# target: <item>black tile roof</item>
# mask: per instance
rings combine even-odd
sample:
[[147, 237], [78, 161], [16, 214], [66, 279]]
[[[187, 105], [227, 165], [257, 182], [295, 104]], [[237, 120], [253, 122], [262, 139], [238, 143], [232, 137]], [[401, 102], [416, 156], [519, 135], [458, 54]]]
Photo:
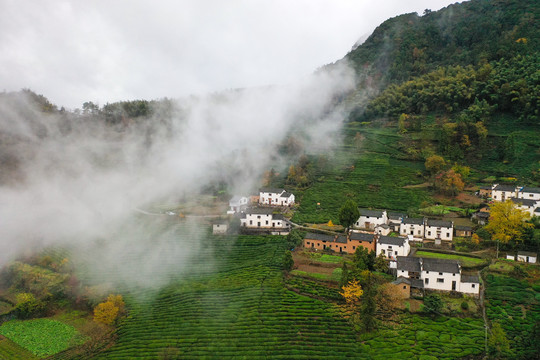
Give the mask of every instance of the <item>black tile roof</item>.
[[379, 210], [373, 210], [363, 209], [359, 209], [360, 215], [360, 216], [375, 217], [379, 218], [383, 216], [383, 211]]
[[459, 273], [459, 265], [458, 261], [454, 260], [440, 259], [426, 258], [422, 258], [423, 265], [422, 266], [425, 271], [443, 272], [450, 273]]
[[375, 235], [373, 234], [364, 233], [352, 232], [350, 235], [350, 239], [353, 240], [368, 242], [373, 242], [374, 240]]
[[442, 227], [451, 228], [453, 227], [453, 223], [451, 221], [437, 220], [432, 219], [428, 219], [426, 222], [426, 226]]
[[384, 244], [399, 246], [404, 246], [405, 240], [407, 239], [400, 237], [380, 236], [378, 240], [379, 243]]
[[400, 276], [395, 280], [391, 283], [397, 285], [403, 283], [410, 285], [411, 284], [411, 280], [408, 278]]
[[509, 192], [513, 192], [516, 191], [516, 186], [512, 185], [503, 185], [499, 184], [493, 188], [493, 190]]
[[402, 220], [400, 219], [405, 218], [405, 214], [392, 212], [388, 212], [387, 215], [389, 220]]
[[288, 192], [283, 192], [281, 195], [282, 198], [287, 198], [291, 196], [293, 194]]
[[536, 257], [537, 255], [537, 253], [524, 251], [518, 251], [517, 254], [523, 256], [532, 256]]
[[273, 220], [283, 220], [284, 218], [285, 217], [281, 214], [273, 214]]
[[540, 188], [538, 187], [524, 187], [519, 191], [523, 193], [525, 192], [530, 193], [540, 193]]
[[528, 199], [514, 198], [509, 199], [516, 204], [520, 204], [527, 207], [532, 207], [536, 205], [536, 204], [539, 200]]
[[334, 240], [334, 236], [324, 234], [312, 233], [307, 233], [304, 239], [305, 240], [316, 240], [333, 242]]
[[475, 213], [475, 215], [476, 218], [481, 218], [488, 219], [490, 215], [490, 213], [488, 212], [479, 212]]
[[479, 277], [475, 275], [463, 275], [462, 273], [461, 278], [461, 282], [472, 283], [479, 283]]
[[273, 213], [273, 209], [269, 208], [250, 208], [252, 209], [248, 209], [244, 212], [247, 214], [256, 215], [269, 215]]
[[470, 226], [461, 226], [457, 225], [453, 228], [455, 228], [455, 230], [462, 231], [472, 231], [472, 227]]
[[347, 237], [344, 235], [340, 235], [336, 238], [335, 242], [345, 244], [347, 244]]
[[422, 218], [404, 218], [403, 220], [403, 224], [412, 224], [423, 225], [424, 223], [424, 219]]
[[419, 272], [421, 271], [420, 260], [419, 258], [413, 257], [401, 256], [397, 256], [397, 270], [403, 270], [413, 272]]

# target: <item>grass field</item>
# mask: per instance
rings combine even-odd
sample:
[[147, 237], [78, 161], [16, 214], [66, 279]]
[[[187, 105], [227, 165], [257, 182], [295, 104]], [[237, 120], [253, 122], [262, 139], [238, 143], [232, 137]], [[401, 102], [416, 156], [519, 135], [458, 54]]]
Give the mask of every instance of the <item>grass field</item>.
[[436, 258], [441, 259], [458, 260], [462, 266], [469, 267], [477, 266], [485, 263], [487, 264], [486, 260], [477, 258], [460, 255], [447, 254], [423, 251], [420, 250], [416, 252], [416, 257]]
[[68, 348], [71, 346], [83, 343], [86, 339], [78, 333], [76, 329], [71, 326], [55, 320], [47, 319], [25, 320], [27, 321], [13, 320], [6, 322], [0, 326], [0, 334], [6, 337], [18, 345], [27, 350], [36, 356], [41, 357], [55, 354]]

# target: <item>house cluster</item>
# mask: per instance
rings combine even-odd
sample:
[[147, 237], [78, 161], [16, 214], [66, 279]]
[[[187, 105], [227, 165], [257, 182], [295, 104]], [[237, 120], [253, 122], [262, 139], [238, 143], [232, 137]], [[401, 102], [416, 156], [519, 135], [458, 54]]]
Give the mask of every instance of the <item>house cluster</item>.
[[383, 254], [386, 258], [395, 260], [399, 256], [408, 256], [410, 249], [409, 238], [384, 236], [374, 233], [352, 231], [347, 235], [331, 235], [312, 233], [306, 233], [303, 244], [305, 248], [320, 250], [330, 250], [342, 253], [354, 254], [357, 248], [363, 247], [370, 251], [374, 251], [376, 255]]
[[526, 187], [510, 185], [495, 184], [488, 188], [480, 189], [480, 195], [490, 198], [498, 202], [503, 202], [507, 200], [510, 200], [515, 203], [516, 207], [528, 212], [532, 218], [532, 216], [540, 216], [540, 188], [536, 187]]
[[410, 240], [413, 236], [401, 237], [393, 237], [372, 233], [351, 231], [348, 235], [332, 235], [313, 233], [306, 234], [303, 244], [306, 249], [329, 250], [351, 254], [355, 252], [357, 248], [362, 247], [375, 252], [377, 256], [382, 255], [390, 260], [390, 268], [395, 269], [397, 278], [394, 284], [400, 288], [403, 292], [414, 291], [434, 290], [453, 291], [476, 295], [479, 294], [480, 283], [478, 277], [462, 274], [459, 262], [451, 260], [410, 257]]
[[375, 210], [359, 209], [361, 215], [354, 225], [354, 227], [362, 229], [372, 230], [381, 235], [387, 235], [391, 232], [398, 232], [402, 236], [412, 236], [412, 240], [417, 241], [432, 241], [440, 245], [442, 241], [451, 242], [454, 236], [472, 236], [472, 227], [454, 227], [453, 221], [447, 221], [422, 218], [408, 218], [404, 214], [387, 212], [386, 210]]
[[522, 262], [531, 263], [536, 263], [537, 259], [537, 253], [524, 251], [518, 251], [517, 254], [508, 254], [506, 255], [506, 259]]
[[478, 276], [474, 275], [467, 275], [463, 274], [459, 262], [454, 260], [437, 259], [416, 257], [397, 256], [396, 273], [398, 282], [406, 284], [413, 288], [421, 290], [427, 289], [431, 290], [454, 291], [478, 296], [480, 289], [480, 282]]
[[[229, 202], [229, 206], [228, 215], [238, 216], [240, 220], [240, 226], [244, 229], [248, 230], [268, 232], [272, 234], [287, 234], [290, 229], [290, 224], [280, 212], [282, 207], [289, 207], [295, 204], [295, 195], [282, 189], [266, 188], [260, 188], [258, 196], [244, 196], [236, 195], [231, 198]], [[219, 220], [213, 221], [213, 234], [224, 234], [228, 232], [228, 220]]]

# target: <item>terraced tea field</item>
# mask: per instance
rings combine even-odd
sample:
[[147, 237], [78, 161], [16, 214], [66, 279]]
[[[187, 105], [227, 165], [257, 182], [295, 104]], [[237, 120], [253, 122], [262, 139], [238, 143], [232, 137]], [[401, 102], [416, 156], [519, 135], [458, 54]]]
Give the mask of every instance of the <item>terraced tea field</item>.
[[[418, 358], [435, 350], [440, 358], [457, 358], [460, 354], [480, 354], [482, 345], [475, 340], [483, 336], [482, 330], [474, 326], [457, 326], [450, 318], [443, 321], [417, 316], [404, 318], [403, 324], [386, 326], [369, 338], [359, 340], [349, 321], [342, 316], [338, 291], [316, 281], [295, 277], [284, 278], [282, 264], [286, 246], [286, 238], [277, 236], [260, 237], [254, 236], [207, 238], [205, 247], [192, 262], [211, 263], [212, 267], [193, 267], [191, 272], [183, 274], [160, 291], [132, 292], [126, 296], [130, 315], [119, 325], [116, 344], [96, 357], [100, 359], [161, 359], [170, 358], [193, 359], [207, 358], [284, 359], [299, 359], [386, 358], [397, 351]], [[456, 340], [469, 339], [462, 344], [450, 345], [440, 340], [443, 333]], [[462, 321], [476, 324], [477, 320], [466, 320]]]

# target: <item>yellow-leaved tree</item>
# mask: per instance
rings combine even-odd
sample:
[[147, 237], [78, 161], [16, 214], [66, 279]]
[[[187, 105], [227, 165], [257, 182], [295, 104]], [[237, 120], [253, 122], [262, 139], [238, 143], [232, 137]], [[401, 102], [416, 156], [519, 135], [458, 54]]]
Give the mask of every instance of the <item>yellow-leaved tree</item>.
[[503, 243], [507, 243], [511, 240], [517, 241], [521, 241], [525, 230], [528, 227], [533, 227], [533, 224], [527, 223], [524, 221], [530, 218], [529, 213], [516, 207], [513, 201], [507, 200], [503, 202], [494, 203], [491, 207], [489, 221], [485, 228], [492, 235], [492, 239]]
[[124, 303], [123, 299], [121, 295], [116, 295], [110, 294], [107, 299], [107, 300], [97, 305], [94, 309], [94, 321], [97, 322], [109, 325], [113, 323], [117, 319], [118, 315], [122, 313], [124, 309]]
[[356, 279], [353, 280], [348, 282], [348, 284], [342, 287], [343, 292], [340, 292], [340, 296], [341, 294], [345, 299], [348, 305], [352, 306], [356, 305], [359, 301], [359, 300], [363, 293], [362, 287], [361, 286]]

